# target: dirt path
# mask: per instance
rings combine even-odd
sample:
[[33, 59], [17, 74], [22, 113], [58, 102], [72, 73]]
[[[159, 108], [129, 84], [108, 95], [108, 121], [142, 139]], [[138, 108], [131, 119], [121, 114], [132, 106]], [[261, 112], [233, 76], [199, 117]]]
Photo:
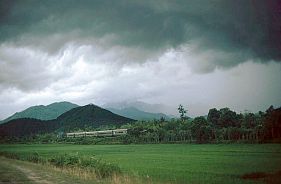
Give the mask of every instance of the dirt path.
[[21, 172], [25, 174], [26, 177], [32, 181], [37, 184], [53, 184], [53, 182], [47, 180], [42, 178], [37, 172], [36, 174], [36, 171], [29, 169], [26, 168], [21, 166], [15, 165], [14, 166], [15, 168]]
[[12, 159], [8, 159], [3, 157], [0, 157], [0, 184], [8, 184], [6, 183], [13, 184], [70, 184], [74, 183], [76, 184], [89, 183], [93, 183], [92, 181], [88, 182], [86, 182], [80, 179], [70, 175], [57, 171], [52, 168], [44, 166], [44, 165], [21, 161]]

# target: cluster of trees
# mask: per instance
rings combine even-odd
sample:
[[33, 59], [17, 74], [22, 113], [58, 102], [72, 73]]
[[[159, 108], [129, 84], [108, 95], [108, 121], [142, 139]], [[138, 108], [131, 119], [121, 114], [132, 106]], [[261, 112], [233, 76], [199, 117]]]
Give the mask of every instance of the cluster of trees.
[[169, 121], [165, 121], [165, 119], [134, 123], [125, 125], [123, 128], [128, 128], [128, 135], [124, 137], [124, 142], [129, 143], [150, 143], [173, 142], [195, 142], [199, 143], [214, 142], [222, 142], [226, 141], [233, 142], [263, 142], [275, 140], [276, 141], [280, 141], [281, 137], [281, 108], [275, 110], [272, 105], [266, 112], [251, 113], [249, 112], [238, 114], [228, 108], [223, 108], [219, 110], [215, 108], [209, 110], [207, 117], [200, 116], [193, 119], [186, 117], [186, 110], [180, 105], [178, 109], [180, 114], [181, 119], [173, 119]]

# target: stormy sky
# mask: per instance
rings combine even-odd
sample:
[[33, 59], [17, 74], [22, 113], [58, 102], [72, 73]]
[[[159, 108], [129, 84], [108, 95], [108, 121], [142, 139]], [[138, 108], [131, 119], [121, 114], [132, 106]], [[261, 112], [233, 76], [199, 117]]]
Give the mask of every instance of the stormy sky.
[[22, 0], [16, 1], [0, 0], [0, 119], [33, 105], [48, 104], [57, 101], [68, 101], [82, 105], [90, 103], [101, 105], [110, 103], [131, 102], [139, 101], [151, 104], [162, 104], [166, 107], [166, 113], [176, 114], [178, 104], [183, 104], [188, 110], [190, 116], [203, 115], [207, 114], [209, 108], [229, 107], [239, 112], [246, 110], [253, 111], [264, 110], [271, 105], [278, 107], [281, 103], [281, 2], [270, 0], [265, 1], [259, 0], [172, 0], [137, 1], [125, 0], [64, 0], [60, 1], [52, 0]]

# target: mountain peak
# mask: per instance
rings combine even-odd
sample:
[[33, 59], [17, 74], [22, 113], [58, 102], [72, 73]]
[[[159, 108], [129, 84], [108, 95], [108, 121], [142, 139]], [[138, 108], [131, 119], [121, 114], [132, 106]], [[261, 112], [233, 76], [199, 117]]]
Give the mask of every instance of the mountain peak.
[[16, 113], [0, 122], [0, 123], [4, 123], [14, 119], [25, 118], [33, 118], [41, 120], [48, 120], [55, 119], [62, 114], [72, 109], [73, 108], [78, 107], [78, 105], [68, 102], [64, 101], [62, 102], [57, 102], [44, 106], [46, 105], [40, 105], [32, 106], [20, 112], [16, 112]]
[[58, 117], [57, 119], [59, 123], [63, 125], [66, 129], [70, 129], [74, 127], [77, 128], [92, 127], [97, 127], [105, 125], [114, 125], [118, 126], [124, 124], [134, 121], [136, 120], [128, 118], [127, 118], [113, 113], [96, 105], [92, 104], [87, 104], [89, 105], [82, 106], [75, 108], [74, 108]]

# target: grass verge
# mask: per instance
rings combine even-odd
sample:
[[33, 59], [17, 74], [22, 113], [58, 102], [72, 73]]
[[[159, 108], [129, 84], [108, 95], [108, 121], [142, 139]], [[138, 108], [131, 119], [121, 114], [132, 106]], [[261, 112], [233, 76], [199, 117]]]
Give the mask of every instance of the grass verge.
[[77, 176], [82, 177], [82, 176], [87, 179], [94, 179], [115, 178], [121, 174], [121, 170], [116, 164], [106, 163], [99, 159], [92, 157], [80, 156], [78, 153], [74, 154], [59, 154], [48, 158], [40, 156], [37, 152], [32, 153], [28, 154], [23, 154], [7, 152], [0, 152], [0, 156], [3, 156], [7, 158], [25, 161], [47, 165], [52, 166], [63, 171]]

